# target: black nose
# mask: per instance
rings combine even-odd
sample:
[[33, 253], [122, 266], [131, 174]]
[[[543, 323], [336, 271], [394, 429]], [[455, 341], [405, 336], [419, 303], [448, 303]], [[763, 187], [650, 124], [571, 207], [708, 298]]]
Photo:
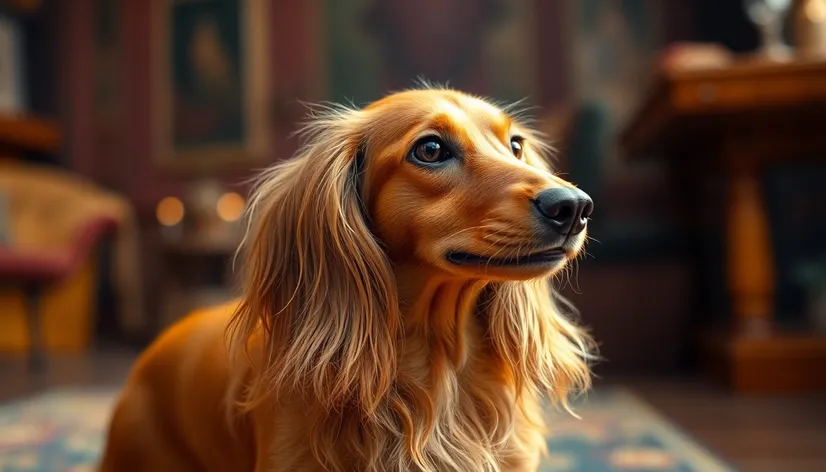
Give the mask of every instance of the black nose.
[[588, 217], [592, 214], [593, 203], [590, 197], [584, 192], [576, 188], [555, 188], [542, 191], [535, 199], [534, 203], [543, 220], [562, 235], [577, 234], [583, 231], [586, 226]]

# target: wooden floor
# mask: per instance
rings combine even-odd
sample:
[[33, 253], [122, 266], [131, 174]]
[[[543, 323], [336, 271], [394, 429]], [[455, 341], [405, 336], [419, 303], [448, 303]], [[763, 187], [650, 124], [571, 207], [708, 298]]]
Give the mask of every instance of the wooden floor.
[[[629, 387], [653, 406], [663, 415], [711, 450], [743, 471], [768, 472], [826, 472], [826, 394], [789, 398], [751, 397], [736, 397], [698, 380], [680, 378], [676, 379], [606, 379], [602, 383], [619, 383]], [[111, 385], [119, 383], [124, 379], [135, 354], [128, 351], [108, 349], [103, 352], [88, 356], [51, 359], [46, 375], [36, 376], [29, 374], [22, 359], [0, 357], [0, 403], [53, 387], [68, 385]]]
[[663, 415], [710, 449], [743, 471], [768, 472], [826, 472], [826, 395], [821, 394], [792, 397], [737, 397], [704, 382], [692, 379], [624, 379], [623, 384], [629, 386]]

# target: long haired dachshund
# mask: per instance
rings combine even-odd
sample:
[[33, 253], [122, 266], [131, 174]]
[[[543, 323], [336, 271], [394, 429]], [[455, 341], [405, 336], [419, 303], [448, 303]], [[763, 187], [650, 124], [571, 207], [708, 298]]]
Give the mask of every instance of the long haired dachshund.
[[592, 203], [585, 193], [551, 173], [544, 159], [547, 147], [515, 117], [486, 101], [453, 90], [428, 88], [392, 94], [362, 109], [331, 107], [318, 111], [306, 127], [306, 144], [295, 157], [263, 173], [249, 204], [249, 225], [243, 248], [244, 289], [239, 301], [189, 316], [163, 334], [137, 361], [115, 410], [101, 467], [104, 472], [155, 471], [537, 471], [544, 449], [543, 396], [567, 407], [566, 397], [589, 387], [592, 340], [561, 311], [548, 279], [576, 258], [584, 244]]

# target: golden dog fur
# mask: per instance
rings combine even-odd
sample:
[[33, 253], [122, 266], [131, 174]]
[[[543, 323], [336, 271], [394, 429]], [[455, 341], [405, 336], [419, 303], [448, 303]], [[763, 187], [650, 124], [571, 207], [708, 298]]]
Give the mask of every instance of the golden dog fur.
[[[133, 369], [114, 414], [101, 467], [102, 472], [157, 471], [536, 471], [544, 449], [543, 396], [567, 406], [566, 397], [589, 386], [590, 338], [561, 311], [548, 279], [580, 253], [586, 232], [570, 237], [561, 262], [535, 265], [455, 265], [445, 255], [456, 249], [490, 257], [517, 256], [541, 248], [530, 201], [541, 189], [572, 186], [549, 171], [544, 156], [547, 150], [534, 133], [507, 112], [481, 99], [448, 89], [429, 88], [395, 93], [360, 110], [334, 106], [318, 111], [305, 129], [307, 142], [296, 157], [263, 173], [250, 202], [248, 231], [243, 247], [244, 288], [240, 301], [190, 316], [167, 331], [143, 354]], [[436, 136], [452, 146], [461, 157], [435, 170], [410, 162], [411, 147], [425, 136]]]

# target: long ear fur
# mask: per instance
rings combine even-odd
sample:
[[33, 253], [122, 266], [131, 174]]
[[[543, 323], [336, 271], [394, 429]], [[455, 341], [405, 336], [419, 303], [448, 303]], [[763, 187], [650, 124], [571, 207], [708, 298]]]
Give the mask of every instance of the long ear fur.
[[[590, 361], [598, 360], [596, 343], [586, 331], [575, 324], [568, 316], [576, 313], [574, 307], [554, 291], [549, 280], [536, 280], [523, 282], [506, 282], [493, 285], [489, 291], [488, 308], [490, 323], [490, 335], [495, 349], [511, 368], [518, 391], [525, 387], [533, 387], [542, 391], [536, 393], [548, 393], [552, 401], [562, 404], [568, 410], [568, 395], [586, 391], [590, 386], [591, 380]], [[549, 171], [553, 148], [545, 143], [540, 132], [529, 130], [531, 137], [528, 141], [532, 151], [527, 154], [529, 164]], [[564, 305], [569, 313], [563, 312], [559, 305]]]
[[489, 335], [494, 348], [511, 369], [518, 392], [524, 387], [540, 389], [540, 393], [548, 393], [552, 401], [560, 403], [567, 408], [569, 394], [586, 391], [590, 385], [590, 370], [588, 361], [595, 359], [595, 345], [591, 337], [582, 329], [576, 326], [557, 306], [559, 296], [554, 293], [548, 279], [523, 282], [506, 282], [497, 284], [491, 288], [486, 301], [490, 326]]
[[[367, 112], [347, 109], [327, 109], [304, 129], [307, 143], [296, 158], [270, 168], [260, 179], [250, 203], [248, 232], [245, 241], [244, 294], [228, 329], [230, 353], [234, 360], [246, 355], [257, 374], [248, 377], [252, 384], [237, 400], [248, 409], [291, 388], [293, 392], [310, 391], [316, 400], [329, 408], [336, 408], [346, 402], [357, 401], [363, 411], [372, 412], [389, 388], [395, 375], [396, 357], [394, 344], [400, 321], [394, 276], [384, 252], [365, 223], [360, 201], [358, 155], [362, 141]], [[257, 358], [250, 346], [254, 335], [260, 335], [264, 358]]]

